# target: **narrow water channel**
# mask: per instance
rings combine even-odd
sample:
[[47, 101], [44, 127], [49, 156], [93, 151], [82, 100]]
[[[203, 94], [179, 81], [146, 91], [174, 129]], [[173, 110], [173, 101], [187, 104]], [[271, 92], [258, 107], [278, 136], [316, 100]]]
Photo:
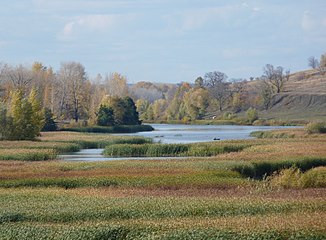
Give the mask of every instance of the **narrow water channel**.
[[[288, 128], [292, 127], [276, 126], [247, 126], [225, 125], [193, 125], [171, 124], [151, 124], [155, 130], [151, 132], [143, 132], [128, 134], [114, 134], [116, 135], [127, 136], [125, 135], [134, 136], [142, 136], [152, 138], [155, 142], [168, 143], [186, 143], [205, 142], [217, 140], [251, 139], [250, 133], [254, 131], [260, 131], [277, 129]], [[104, 157], [102, 153], [104, 149], [82, 149], [82, 151], [60, 155], [59, 158], [66, 161], [97, 161], [120, 160], [127, 160], [131, 159], [135, 160], [154, 159], [168, 159], [166, 158], [152, 158], [154, 157], [146, 158], [108, 158]]]

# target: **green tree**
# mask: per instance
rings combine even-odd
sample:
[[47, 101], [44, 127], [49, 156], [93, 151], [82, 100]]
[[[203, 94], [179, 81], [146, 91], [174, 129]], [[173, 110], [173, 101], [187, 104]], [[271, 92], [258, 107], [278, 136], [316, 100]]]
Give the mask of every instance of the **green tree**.
[[33, 112], [32, 105], [27, 99], [23, 97], [23, 91], [21, 90], [16, 90], [16, 91], [12, 93], [11, 108], [11, 116], [13, 120], [13, 134], [12, 138], [16, 140], [29, 140], [33, 139], [37, 136], [36, 134], [35, 127], [33, 124]]
[[55, 131], [57, 130], [57, 126], [54, 120], [54, 117], [52, 112], [51, 109], [47, 108], [45, 108], [44, 111], [44, 125], [42, 129], [42, 131]]
[[114, 124], [114, 117], [112, 108], [109, 107], [101, 104], [98, 111], [96, 115], [97, 115], [97, 125], [102, 126], [113, 126]]
[[103, 105], [112, 109], [113, 113], [114, 121], [114, 125], [137, 125], [141, 124], [140, 120], [139, 119], [139, 115], [136, 109], [136, 106], [133, 100], [129, 97], [122, 98], [118, 97], [105, 97], [102, 102]]
[[202, 119], [204, 116], [209, 103], [208, 91], [202, 88], [194, 88], [184, 94], [183, 101], [186, 110], [186, 114], [190, 119], [191, 120]]
[[4, 140], [7, 139], [11, 140], [13, 135], [13, 129], [14, 129], [13, 125], [13, 121], [11, 117], [7, 115], [9, 114], [8, 113], [7, 109], [4, 104], [0, 103], [0, 140]]
[[139, 119], [139, 114], [137, 111], [136, 105], [135, 104], [131, 97], [126, 97], [123, 99], [124, 105], [124, 113], [123, 124], [126, 125], [140, 125], [141, 123], [141, 121]]
[[37, 92], [34, 87], [30, 92], [29, 96], [28, 101], [31, 105], [33, 114], [32, 115], [32, 120], [31, 124], [33, 125], [35, 135], [38, 135], [39, 133], [42, 129], [44, 125], [45, 121], [44, 111], [42, 108], [41, 103], [38, 99], [37, 96]]
[[139, 114], [139, 116], [140, 120], [145, 121], [143, 120], [148, 120], [148, 111], [149, 105], [150, 105], [148, 101], [144, 99], [138, 99], [136, 102], [136, 107]]
[[258, 111], [254, 108], [249, 108], [246, 113], [247, 117], [248, 120], [251, 125], [255, 120], [257, 120], [259, 118], [258, 113]]

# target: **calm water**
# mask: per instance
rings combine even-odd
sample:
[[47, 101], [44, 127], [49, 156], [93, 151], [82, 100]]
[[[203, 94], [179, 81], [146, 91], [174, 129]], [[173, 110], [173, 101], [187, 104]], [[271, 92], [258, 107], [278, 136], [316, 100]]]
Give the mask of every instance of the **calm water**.
[[[245, 126], [223, 125], [193, 125], [171, 124], [151, 124], [155, 129], [155, 131], [149, 132], [144, 132], [128, 134], [114, 134], [117, 135], [141, 136], [153, 138], [155, 142], [170, 143], [189, 143], [213, 141], [216, 139], [222, 140], [243, 139], [250, 139], [250, 133], [254, 131], [269, 130], [287, 128], [291, 127], [273, 126]], [[62, 159], [68, 161], [99, 161], [114, 160], [137, 159], [147, 159], [145, 158], [106, 158], [102, 156], [103, 149], [84, 149], [78, 152], [58, 156]]]
[[251, 138], [250, 133], [254, 131], [269, 130], [285, 128], [289, 128], [290, 127], [274, 126], [246, 126], [224, 125], [196, 125], [162, 124], [151, 124], [155, 129], [155, 131], [149, 132], [144, 132], [129, 134], [116, 134], [119, 135], [124, 135], [141, 136], [153, 138], [155, 142], [170, 143], [188, 143], [201, 142], [214, 141], [214, 139], [226, 140], [243, 139], [247, 139]]

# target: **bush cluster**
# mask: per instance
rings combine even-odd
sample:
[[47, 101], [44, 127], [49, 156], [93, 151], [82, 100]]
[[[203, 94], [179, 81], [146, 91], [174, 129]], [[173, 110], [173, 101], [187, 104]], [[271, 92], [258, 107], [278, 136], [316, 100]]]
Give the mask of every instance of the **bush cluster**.
[[268, 180], [271, 185], [272, 186], [276, 187], [291, 188], [326, 187], [326, 167], [320, 167], [314, 168], [304, 173], [298, 168], [296, 167], [292, 167], [290, 168], [281, 170], [279, 173], [276, 173], [269, 178]]
[[305, 130], [306, 128], [306, 131], [310, 134], [326, 133], [326, 122], [312, 122], [308, 124], [307, 123]]
[[246, 177], [254, 178], [258, 179], [262, 179], [267, 176], [269, 176], [276, 172], [293, 167], [295, 167], [303, 171], [307, 171], [315, 167], [326, 166], [326, 158], [306, 158], [299, 160], [295, 159], [295, 160], [272, 161], [257, 161], [250, 163], [246, 164], [242, 164], [234, 167], [233, 169], [241, 174]]

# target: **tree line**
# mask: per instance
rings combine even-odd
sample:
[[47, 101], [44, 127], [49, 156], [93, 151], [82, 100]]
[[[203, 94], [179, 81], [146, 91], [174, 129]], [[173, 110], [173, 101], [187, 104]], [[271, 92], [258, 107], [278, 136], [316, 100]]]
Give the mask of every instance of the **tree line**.
[[[56, 72], [52, 67], [46, 66], [39, 62], [35, 62], [30, 67], [21, 65], [13, 66], [0, 62], [0, 90], [1, 116], [2, 126], [13, 124], [24, 124], [19, 122], [15, 111], [20, 108], [22, 113], [26, 114], [25, 119], [34, 118], [32, 125], [45, 125], [55, 130], [54, 122], [68, 122], [76, 124], [100, 125], [104, 126], [124, 124], [139, 124], [143, 121], [171, 121], [176, 120], [185, 122], [214, 117], [209, 114], [219, 114], [229, 118], [240, 112], [250, 109], [269, 109], [273, 95], [283, 92], [285, 82], [290, 79], [290, 71], [281, 66], [275, 66], [268, 64], [264, 65], [262, 76], [248, 79], [231, 79], [224, 73], [220, 71], [209, 72], [195, 79], [191, 82], [184, 82], [177, 84], [160, 84], [148, 82], [141, 82], [132, 85], [128, 84], [126, 76], [118, 73], [107, 74], [103, 76], [99, 74], [94, 78], [88, 76], [84, 66], [77, 62], [67, 62], [61, 63], [60, 67]], [[308, 58], [308, 65], [322, 69], [326, 68], [326, 54], [323, 54], [319, 62], [314, 58]], [[38, 124], [34, 121], [37, 115], [42, 115]], [[249, 84], [256, 81], [260, 84]], [[22, 128], [16, 132], [23, 132]], [[41, 128], [33, 126], [37, 129]]]

